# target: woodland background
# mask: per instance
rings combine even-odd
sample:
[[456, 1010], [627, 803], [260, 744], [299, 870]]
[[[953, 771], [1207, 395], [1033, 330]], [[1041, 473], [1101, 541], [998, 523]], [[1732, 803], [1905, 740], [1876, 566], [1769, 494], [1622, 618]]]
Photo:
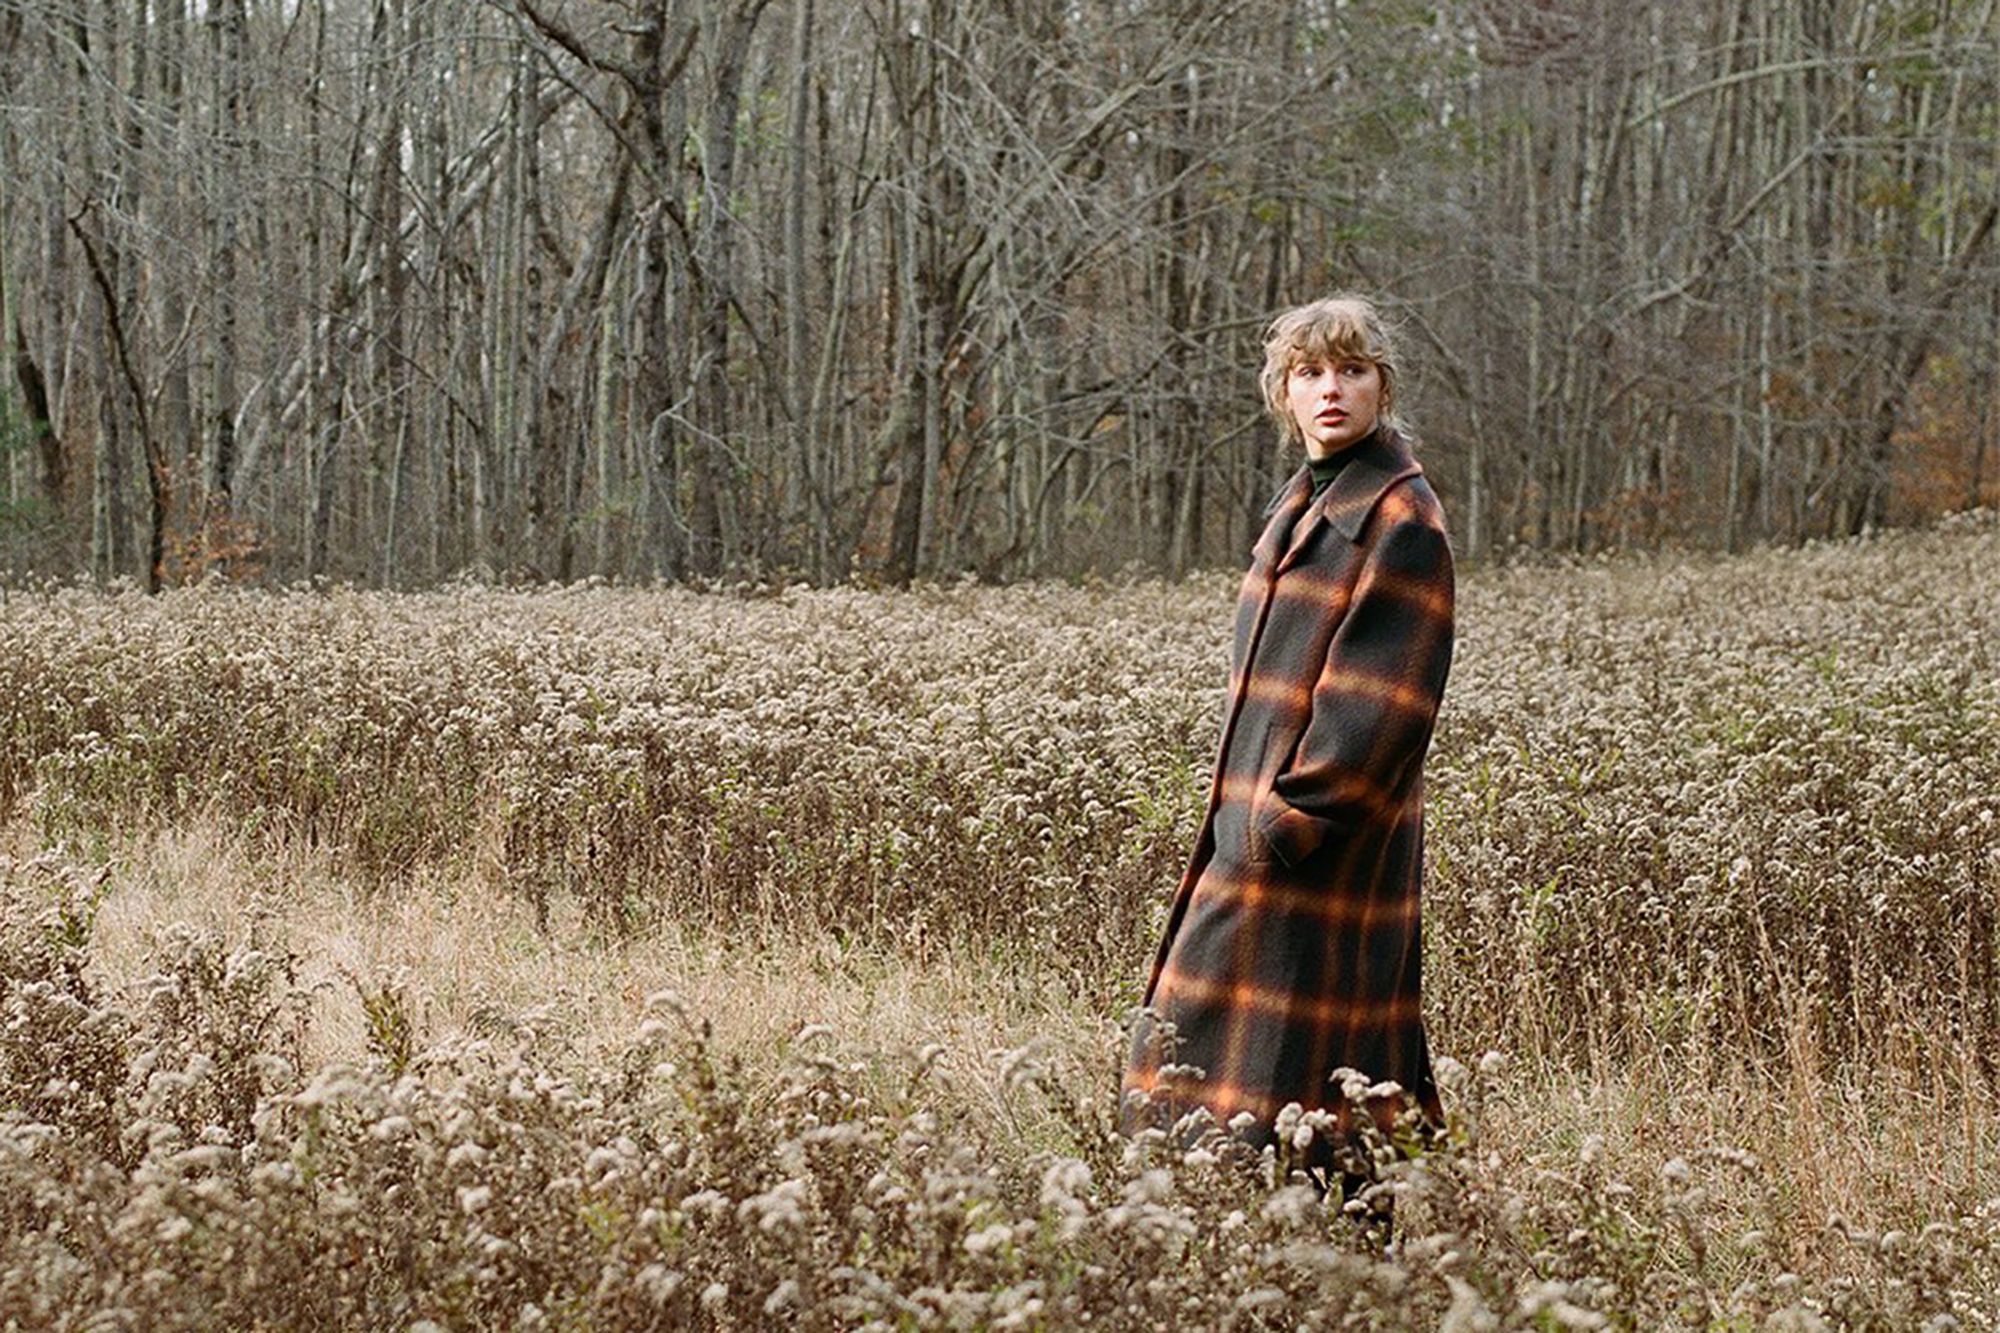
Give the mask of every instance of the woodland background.
[[1136, 566], [1168, 574], [1237, 561], [1273, 483], [1291, 468], [1261, 418], [1253, 384], [1259, 329], [1275, 308], [1345, 286], [1387, 294], [1412, 352], [1414, 417], [1463, 553], [1799, 540], [1926, 518], [2000, 495], [2000, 262], [1996, 262], [1996, 1], [1225, 0], [1000, 0], [0, 0], [0, 321], [12, 363], [0, 389], [0, 571], [167, 584], [206, 577], [415, 586], [452, 578], [1009, 578]]

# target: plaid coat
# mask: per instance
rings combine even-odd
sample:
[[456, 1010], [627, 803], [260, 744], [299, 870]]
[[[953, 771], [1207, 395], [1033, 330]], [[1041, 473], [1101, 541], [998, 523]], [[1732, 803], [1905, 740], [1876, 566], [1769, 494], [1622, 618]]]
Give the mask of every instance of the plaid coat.
[[[1310, 471], [1302, 465], [1274, 502], [1238, 595], [1229, 696], [1204, 820], [1153, 965], [1125, 1076], [1127, 1124], [1206, 1105], [1220, 1124], [1249, 1111], [1252, 1144], [1268, 1143], [1277, 1112], [1288, 1102], [1341, 1113], [1342, 1098], [1328, 1076], [1342, 1067], [1404, 1086], [1434, 1124], [1442, 1121], [1420, 1011], [1419, 891], [1422, 865], [1423, 766], [1453, 652], [1454, 574], [1442, 511], [1405, 438], [1386, 427], [1365, 438], [1309, 512]], [[1163, 1053], [1159, 1020], [1173, 1023], [1176, 1041]], [[1184, 1067], [1160, 1078], [1165, 1062]]]

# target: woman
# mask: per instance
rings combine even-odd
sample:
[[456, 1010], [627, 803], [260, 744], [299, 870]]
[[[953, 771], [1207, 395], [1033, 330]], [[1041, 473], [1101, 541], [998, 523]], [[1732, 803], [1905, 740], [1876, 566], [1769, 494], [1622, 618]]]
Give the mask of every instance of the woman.
[[[1318, 1129], [1304, 1156], [1322, 1191], [1337, 1167], [1350, 1196], [1364, 1173], [1336, 1071], [1354, 1070], [1376, 1088], [1366, 1105], [1385, 1130], [1394, 1126], [1403, 1099], [1380, 1083], [1399, 1084], [1433, 1129], [1442, 1122], [1420, 1011], [1419, 891], [1422, 861], [1423, 763], [1452, 656], [1454, 579], [1443, 514], [1396, 416], [1397, 355], [1375, 307], [1350, 294], [1291, 309], [1270, 324], [1261, 379], [1267, 407], [1288, 447], [1306, 456], [1272, 503], [1238, 596], [1229, 697], [1205, 817], [1152, 968], [1125, 1078], [1127, 1128], [1168, 1124], [1197, 1107], [1260, 1146], [1274, 1139], [1284, 1107], [1295, 1102]], [[1283, 1128], [1295, 1143], [1297, 1131], [1288, 1111]]]

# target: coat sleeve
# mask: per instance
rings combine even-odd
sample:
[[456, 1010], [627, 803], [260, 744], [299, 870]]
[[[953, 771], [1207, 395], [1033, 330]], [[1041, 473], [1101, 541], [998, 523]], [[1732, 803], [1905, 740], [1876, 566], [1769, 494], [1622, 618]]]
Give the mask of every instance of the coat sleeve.
[[1306, 859], [1328, 838], [1351, 833], [1393, 811], [1427, 748], [1450, 666], [1454, 639], [1454, 571], [1448, 540], [1435, 515], [1392, 493], [1375, 517], [1377, 529], [1313, 690], [1309, 721], [1289, 766], [1277, 776], [1255, 816], [1258, 833], [1277, 860], [1290, 867]]

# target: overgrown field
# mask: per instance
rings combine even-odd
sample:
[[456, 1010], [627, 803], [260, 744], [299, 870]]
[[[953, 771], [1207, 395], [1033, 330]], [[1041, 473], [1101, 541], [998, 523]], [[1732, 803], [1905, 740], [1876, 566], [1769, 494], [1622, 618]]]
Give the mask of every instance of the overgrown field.
[[1385, 1260], [1285, 1181], [1285, 1165], [1124, 1142], [1111, 1131], [1120, 1036], [1198, 819], [1219, 717], [1233, 576], [1110, 585], [717, 594], [596, 588], [407, 595], [8, 591], [0, 630], [0, 1326], [45, 1327], [1115, 1327], [1979, 1327], [2000, 1317], [2000, 573], [2000, 526], [1984, 516], [1926, 532], [1743, 557], [1640, 558], [1479, 571], [1461, 584], [1459, 651], [1429, 770], [1426, 991], [1434, 1048], [1447, 1053], [1455, 1145], [1392, 1171], [1400, 1240]]

